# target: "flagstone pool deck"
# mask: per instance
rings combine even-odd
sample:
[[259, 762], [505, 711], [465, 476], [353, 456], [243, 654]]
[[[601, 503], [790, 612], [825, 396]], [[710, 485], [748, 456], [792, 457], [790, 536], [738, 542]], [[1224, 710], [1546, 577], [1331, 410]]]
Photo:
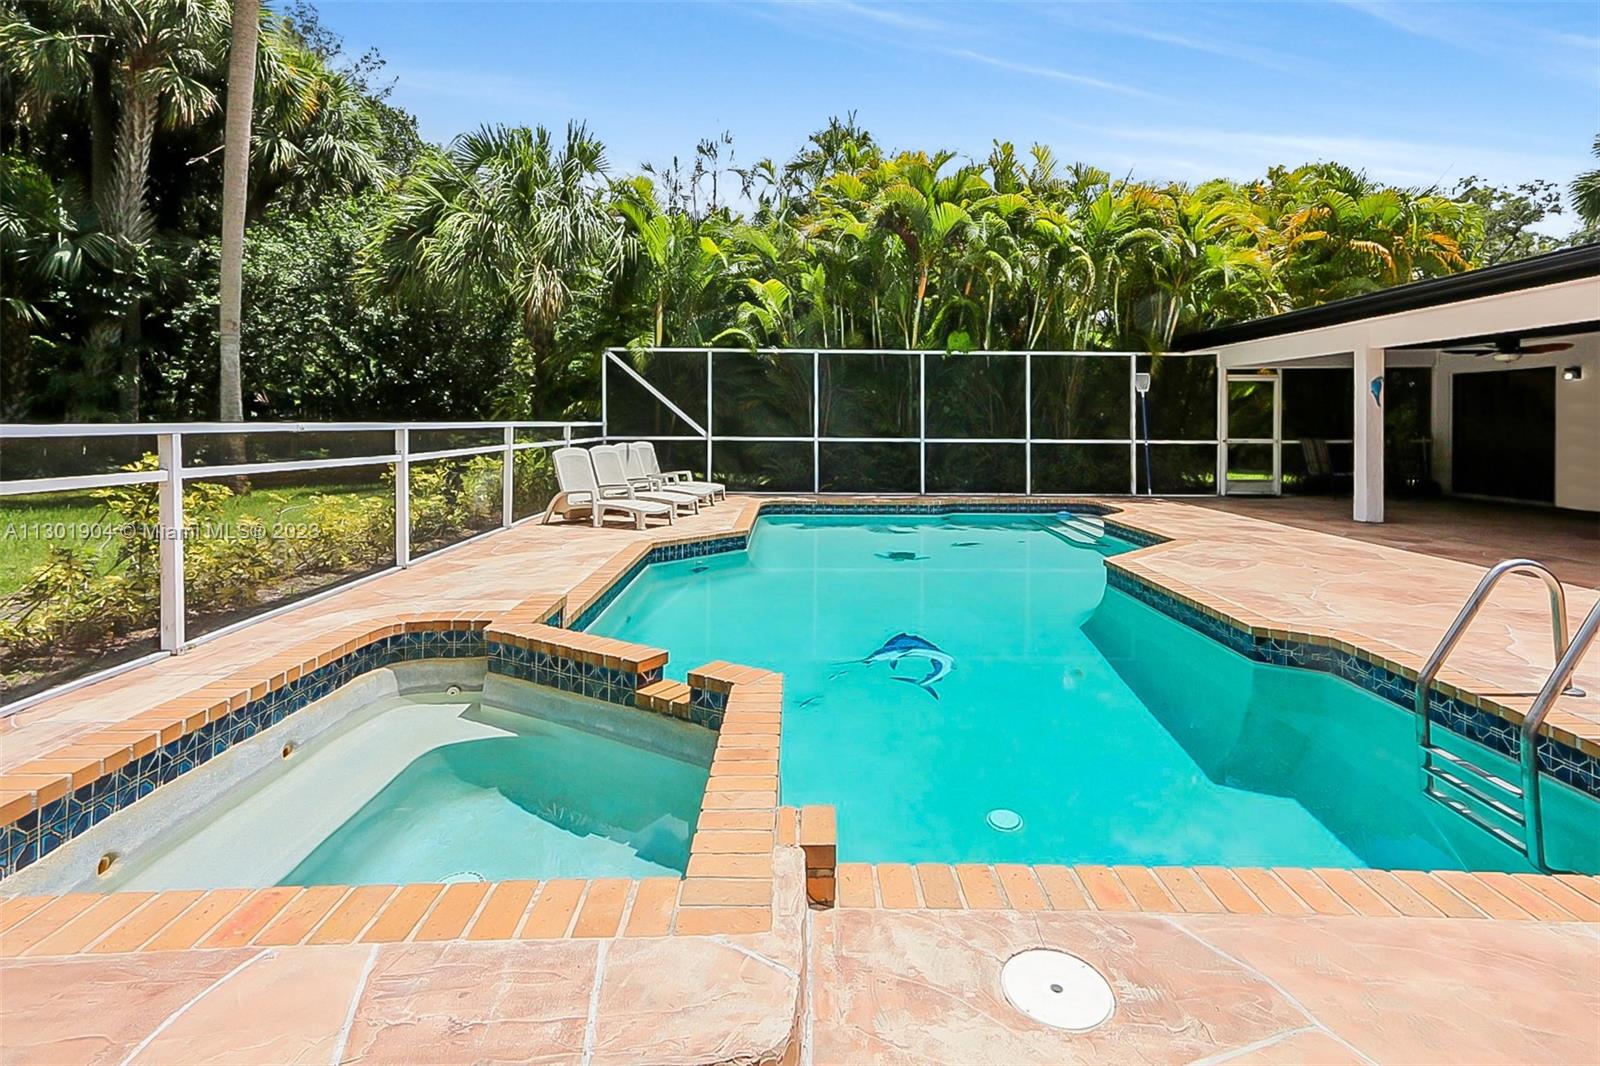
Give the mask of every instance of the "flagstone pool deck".
[[[793, 812], [736, 805], [711, 832], [729, 834], [721, 866], [760, 865], [763, 919], [747, 929], [706, 915], [751, 911], [752, 876], [729, 877], [726, 901], [692, 899], [675, 879], [180, 893], [14, 897], [0, 902], [0, 1061], [19, 1062], [547, 1061], [552, 1062], [1128, 1062], [1600, 1061], [1600, 878], [1334, 871], [1152, 870], [1136, 867], [838, 866], [836, 907], [812, 909]], [[494, 618], [540, 597], [563, 598], [571, 619], [658, 543], [748, 531], [763, 501], [740, 495], [703, 514], [652, 530], [524, 524], [0, 720], [0, 802], [21, 802], [7, 775], [201, 689], [237, 683], [243, 670], [399, 617]], [[1343, 642], [1413, 673], [1483, 571], [1474, 565], [1172, 501], [1111, 499], [1118, 521], [1171, 539], [1117, 559], [1126, 570], [1245, 625]], [[1442, 680], [1517, 715], [1550, 669], [1550, 634], [1543, 586], [1513, 577], [1470, 631]], [[1112, 981], [1119, 1009], [1101, 1028], [1076, 1036], [1031, 1024], [1010, 1009], [999, 989], [998, 966], [1018, 949], [1057, 946], [1086, 958]], [[1578, 676], [1589, 697], [1561, 699], [1548, 724], [1583, 750], [1600, 754], [1600, 664], [1593, 656]], [[1574, 627], [1597, 593], [1569, 585], [1569, 621]], [[767, 828], [740, 829], [743, 811], [766, 811]], [[777, 719], [764, 705], [751, 710], [760, 728]]]

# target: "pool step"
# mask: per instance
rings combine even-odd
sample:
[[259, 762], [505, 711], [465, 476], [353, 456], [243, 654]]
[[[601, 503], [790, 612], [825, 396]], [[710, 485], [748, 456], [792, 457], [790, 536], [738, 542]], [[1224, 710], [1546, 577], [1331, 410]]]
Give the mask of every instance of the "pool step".
[[689, 717], [691, 693], [690, 687], [683, 682], [664, 679], [639, 688], [636, 694], [638, 704], [643, 708], [668, 716], [687, 719]]
[[1037, 523], [1044, 531], [1067, 543], [1077, 546], [1093, 546], [1105, 536], [1104, 520], [1095, 515], [1082, 515], [1070, 512], [1061, 512], [1053, 516], [1056, 521], [1041, 520]]

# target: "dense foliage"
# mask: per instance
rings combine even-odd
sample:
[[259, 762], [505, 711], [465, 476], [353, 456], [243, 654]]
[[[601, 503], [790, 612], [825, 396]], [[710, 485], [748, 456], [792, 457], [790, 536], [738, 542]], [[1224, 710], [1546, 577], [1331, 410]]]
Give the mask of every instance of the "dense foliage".
[[[852, 119], [830, 121], [788, 161], [735, 165], [728, 135], [700, 143], [687, 164], [612, 173], [599, 138], [586, 129], [482, 128], [443, 148], [422, 143], [411, 117], [388, 102], [377, 55], [348, 56], [307, 5], [262, 12], [244, 282], [244, 407], [251, 418], [554, 416], [593, 411], [598, 350], [614, 344], [812, 345], [968, 349], [1167, 347], [1178, 333], [1543, 251], [1557, 244], [1534, 228], [1564, 205], [1551, 182], [1500, 189], [1469, 177], [1451, 190], [1390, 187], [1331, 161], [1272, 169], [1258, 179], [1189, 185], [1140, 182], [1001, 142], [977, 160], [942, 151], [891, 151]], [[217, 406], [216, 305], [221, 146], [230, 3], [225, 0], [0, 0], [0, 346], [0, 414], [9, 419], [215, 417]], [[1592, 173], [1570, 190], [1593, 228], [1596, 200]]]

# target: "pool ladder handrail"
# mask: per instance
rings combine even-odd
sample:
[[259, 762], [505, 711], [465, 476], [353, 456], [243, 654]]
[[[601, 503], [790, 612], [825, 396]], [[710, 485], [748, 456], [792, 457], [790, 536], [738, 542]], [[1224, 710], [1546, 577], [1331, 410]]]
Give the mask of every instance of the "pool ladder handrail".
[[[1600, 602], [1591, 608], [1572, 640], [1568, 640], [1565, 592], [1561, 582], [1548, 567], [1531, 559], [1508, 559], [1490, 568], [1475, 588], [1417, 676], [1415, 706], [1424, 793], [1522, 853], [1541, 871], [1550, 871], [1545, 861], [1536, 733], [1559, 695], [1585, 695], [1569, 683], [1600, 626]], [[1432, 743], [1428, 701], [1432, 682], [1491, 592], [1502, 578], [1513, 572], [1530, 573], [1542, 579], [1550, 595], [1555, 666], [1523, 718], [1519, 742], [1520, 784], [1513, 784]], [[1499, 815], [1522, 831], [1520, 836], [1491, 821], [1467, 800]], [[1460, 796], [1439, 793], [1434, 786], [1445, 785]], [[1499, 796], [1485, 790], [1485, 786], [1499, 791]]]

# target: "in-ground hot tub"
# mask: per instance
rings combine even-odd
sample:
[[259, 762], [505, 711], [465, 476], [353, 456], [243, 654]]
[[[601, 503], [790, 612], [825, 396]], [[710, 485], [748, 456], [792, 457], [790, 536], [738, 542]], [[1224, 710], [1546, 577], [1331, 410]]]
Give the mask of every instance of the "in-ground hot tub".
[[30, 892], [152, 890], [293, 885], [485, 881], [571, 877], [677, 875], [684, 870], [707, 779], [715, 733], [661, 716], [488, 674], [481, 659], [400, 664], [368, 674], [124, 809], [6, 881], [8, 890]]

